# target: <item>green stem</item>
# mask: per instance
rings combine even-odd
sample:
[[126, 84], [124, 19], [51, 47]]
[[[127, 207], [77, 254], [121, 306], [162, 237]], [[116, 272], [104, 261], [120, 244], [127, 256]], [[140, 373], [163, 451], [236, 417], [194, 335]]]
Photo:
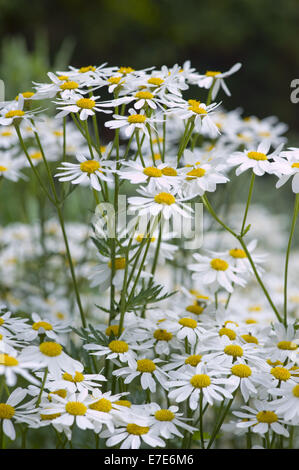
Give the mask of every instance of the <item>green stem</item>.
[[249, 191], [247, 201], [244, 215], [242, 224], [241, 233], [240, 231], [241, 236], [244, 236], [244, 231], [247, 217], [248, 211], [250, 204], [252, 196], [254, 183], [255, 179], [255, 174], [256, 173], [252, 172], [251, 178]]
[[216, 214], [214, 210], [208, 200], [206, 195], [202, 196], [202, 200], [205, 206], [208, 210], [214, 219], [227, 231], [234, 237], [239, 241], [247, 257], [256, 278], [274, 312], [279, 322], [282, 322], [282, 319], [269, 294], [260, 277], [258, 273], [252, 258], [247, 248], [247, 246], [243, 239], [242, 235], [239, 235], [226, 225]]
[[45, 386], [46, 380], [48, 373], [48, 368], [45, 369], [45, 370], [43, 379], [40, 391], [37, 402], [36, 403], [36, 408], [38, 408], [40, 404], [42, 396], [43, 391]]
[[291, 249], [292, 241], [295, 229], [295, 227], [298, 215], [299, 207], [299, 194], [296, 194], [294, 206], [293, 216], [292, 221], [290, 234], [287, 249], [285, 261], [284, 283], [284, 325], [287, 326], [287, 300], [288, 302], [287, 295], [288, 273], [289, 258]]

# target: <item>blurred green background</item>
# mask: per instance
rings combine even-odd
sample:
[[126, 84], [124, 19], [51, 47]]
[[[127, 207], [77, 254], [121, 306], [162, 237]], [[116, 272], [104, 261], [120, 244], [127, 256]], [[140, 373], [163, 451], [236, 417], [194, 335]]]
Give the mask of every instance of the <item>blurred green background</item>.
[[[106, 62], [111, 65], [141, 67], [181, 64], [188, 58], [196, 68], [203, 73], [207, 70], [227, 70], [236, 62], [242, 62], [243, 68], [229, 79], [228, 84], [233, 97], [219, 96], [227, 110], [242, 107], [245, 115], [254, 114], [261, 118], [274, 114], [289, 125], [289, 144], [299, 146], [299, 121], [298, 114], [299, 104], [291, 104], [290, 97], [292, 80], [299, 77], [298, 33], [299, 15], [299, 0], [215, 0], [211, 2], [199, 0], [91, 0], [87, 2], [78, 0], [0, 0], [0, 78], [5, 81], [7, 99], [13, 99], [18, 92], [29, 89], [32, 81], [47, 81], [46, 71], [64, 70], [68, 65], [81, 66]], [[271, 206], [274, 211], [293, 211], [289, 187], [284, 188], [275, 196], [274, 182], [272, 178], [264, 178], [256, 184], [260, 189], [255, 197]], [[246, 197], [247, 185], [245, 180], [239, 195], [240, 199]], [[4, 220], [8, 221], [10, 209], [6, 207]]]

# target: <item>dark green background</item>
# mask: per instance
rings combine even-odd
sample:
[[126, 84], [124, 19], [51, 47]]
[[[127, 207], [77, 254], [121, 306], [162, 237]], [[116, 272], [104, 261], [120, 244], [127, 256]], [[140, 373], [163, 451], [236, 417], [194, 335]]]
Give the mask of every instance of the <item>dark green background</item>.
[[[239, 73], [230, 79], [230, 87], [233, 93], [232, 99], [224, 101], [229, 109], [240, 105], [247, 114], [255, 114], [262, 117], [275, 114], [283, 121], [289, 123], [291, 132], [298, 129], [298, 105], [290, 103], [290, 81], [299, 76], [298, 31], [299, 19], [299, 0], [123, 0], [0, 0], [0, 27], [2, 43], [2, 58], [9, 43], [2, 38], [24, 36], [29, 50], [33, 51], [44, 46], [44, 37], [48, 40], [52, 65], [57, 52], [66, 38], [70, 39], [69, 61], [74, 65], [99, 64], [106, 61], [113, 65], [129, 65], [135, 68], [156, 65], [180, 63], [190, 58], [193, 64], [201, 71], [208, 69], [226, 70], [238, 60], [244, 64]], [[42, 70], [32, 70], [33, 79], [40, 79]], [[9, 80], [6, 70], [1, 67], [0, 72]], [[18, 77], [14, 76], [9, 79], [15, 83]]]

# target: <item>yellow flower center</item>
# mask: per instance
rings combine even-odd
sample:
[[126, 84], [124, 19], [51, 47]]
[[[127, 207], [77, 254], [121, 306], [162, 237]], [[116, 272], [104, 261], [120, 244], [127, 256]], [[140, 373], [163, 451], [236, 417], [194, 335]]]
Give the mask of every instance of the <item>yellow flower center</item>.
[[163, 175], [168, 176], [177, 176], [177, 170], [171, 167], [166, 167], [162, 169], [162, 171]]
[[137, 371], [144, 373], [145, 372], [149, 373], [153, 373], [156, 369], [156, 365], [155, 364], [152, 360], [148, 359], [139, 359], [141, 360], [137, 360]]
[[155, 96], [150, 92], [146, 91], [140, 91], [135, 94], [136, 99], [137, 98], [142, 99], [151, 99]]
[[299, 346], [295, 343], [291, 341], [280, 341], [277, 345], [278, 348], [282, 350], [296, 350], [298, 347]]
[[273, 411], [269, 411], [263, 410], [264, 411], [260, 411], [256, 416], [258, 422], [262, 423], [266, 423], [270, 424], [275, 422], [278, 420], [278, 416]]
[[74, 81], [68, 81], [60, 85], [60, 89], [64, 90], [68, 90], [75, 89], [79, 87], [78, 83]]
[[58, 130], [57, 130], [53, 132], [53, 135], [57, 137], [59, 137], [63, 136], [63, 132]]
[[146, 176], [151, 177], [161, 177], [162, 175], [163, 174], [161, 170], [155, 167], [148, 167], [144, 168], [143, 172]]
[[[144, 235], [140, 234], [135, 238], [138, 243], [141, 243], [143, 241], [144, 237]], [[151, 243], [155, 242], [156, 238], [157, 237], [151, 237], [150, 241]]]
[[124, 353], [128, 351], [129, 349], [128, 344], [124, 341], [114, 340], [109, 343], [109, 347], [112, 352], [119, 353]]
[[297, 162], [292, 164], [292, 168], [299, 168], [299, 163]]
[[3, 172], [7, 171], [8, 169], [8, 168], [2, 165], [0, 165], [0, 171]]
[[101, 399], [90, 405], [89, 406], [90, 409], [106, 413], [108, 413], [111, 411], [112, 407], [112, 403], [108, 400], [104, 398], [101, 398]]
[[12, 132], [10, 131], [3, 131], [2, 133], [1, 131], [1, 136], [6, 137], [8, 137], [12, 135]]
[[197, 321], [193, 319], [189, 318], [181, 318], [178, 323], [184, 327], [186, 327], [194, 329], [197, 327]]
[[261, 306], [259, 305], [252, 305], [254, 306], [250, 306], [248, 309], [249, 312], [257, 312], [262, 310]]
[[229, 252], [230, 256], [234, 257], [235, 258], [246, 258], [247, 256], [244, 250], [236, 248], [235, 249], [231, 249]]
[[282, 362], [278, 360], [273, 362], [269, 359], [268, 358], [266, 362], [270, 365], [274, 367], [279, 366], [277, 365], [281, 365], [283, 364]]
[[108, 82], [112, 84], [117, 84], [115, 85], [119, 84], [120, 81], [122, 77], [110, 77], [109, 79], [108, 77]]
[[209, 77], [215, 77], [220, 74], [222, 73], [219, 71], [206, 71], [205, 75]]
[[175, 198], [172, 194], [164, 192], [161, 192], [154, 197], [155, 202], [159, 204], [170, 205], [171, 205], [175, 203]]
[[200, 355], [190, 355], [189, 357], [185, 359], [185, 364], [190, 365], [194, 367], [195, 367], [200, 363], [202, 356]]
[[299, 384], [297, 384], [293, 389], [292, 391], [294, 396], [297, 398], [299, 398]]
[[42, 157], [42, 156], [41, 152], [36, 152], [32, 153], [28, 156], [30, 156], [30, 159], [37, 160], [41, 159]]
[[[125, 269], [126, 263], [126, 258], [122, 257], [115, 259], [115, 268], [116, 270], [120, 270]], [[109, 260], [108, 265], [111, 269], [112, 267], [112, 262], [110, 261]]]
[[237, 357], [241, 357], [243, 354], [243, 350], [241, 346], [237, 345], [227, 345], [224, 349], [224, 353], [230, 356]]
[[123, 406], [129, 408], [131, 408], [131, 402], [127, 400], [119, 400], [112, 403], [118, 405], [120, 406]]
[[219, 330], [219, 336], [227, 336], [230, 340], [234, 340], [236, 337], [236, 332], [234, 330], [227, 328], [224, 327]]
[[156, 330], [155, 330], [153, 335], [156, 340], [161, 341], [169, 341], [171, 340], [173, 336], [172, 333], [171, 333], [164, 329], [158, 329]]
[[[112, 335], [113, 334], [116, 338], [119, 334], [119, 325], [112, 325], [108, 326], [105, 332], [105, 333], [108, 337]], [[122, 328], [122, 331], [124, 331], [124, 328]]]
[[0, 419], [12, 419], [15, 413], [15, 408], [10, 405], [2, 403], [0, 403]]
[[61, 355], [62, 351], [62, 347], [60, 344], [53, 342], [44, 342], [40, 344], [39, 348], [41, 353], [49, 357], [55, 357]]
[[5, 114], [5, 116], [6, 118], [21, 117], [25, 114], [22, 110], [11, 110], [9, 111]]
[[62, 376], [63, 380], [70, 381], [68, 382], [76, 383], [84, 381], [84, 375], [81, 373], [76, 371], [74, 376], [68, 373], [64, 373]]
[[196, 315], [200, 315], [204, 310], [204, 307], [201, 306], [196, 304], [194, 304], [186, 307], [186, 311], [190, 312]]
[[144, 115], [138, 114], [129, 115], [127, 119], [129, 123], [133, 124], [140, 123], [144, 123], [146, 120], [146, 116]]
[[61, 416], [61, 413], [58, 413], [54, 414], [40, 414], [40, 417], [42, 421], [48, 421], [48, 420], [50, 421], [55, 419]]
[[247, 318], [245, 321], [246, 324], [253, 324], [258, 323], [256, 319], [251, 318]]
[[160, 160], [161, 160], [161, 154], [159, 153], [155, 153], [154, 155], [154, 159], [155, 161]]
[[262, 152], [250, 151], [252, 152], [248, 152], [247, 155], [248, 158], [251, 159], [259, 161], [267, 160], [267, 156], [263, 153]]
[[79, 69], [79, 73], [85, 73], [91, 71], [96, 71], [96, 68], [93, 66], [89, 65], [89, 66], [82, 67]]
[[200, 178], [204, 176], [206, 172], [206, 170], [202, 168], [195, 168], [193, 169], [187, 173], [188, 176], [186, 178], [187, 180], [191, 180], [196, 178]]
[[53, 329], [52, 325], [49, 323], [44, 321], [41, 321], [33, 323], [32, 328], [33, 329], [37, 331], [38, 330], [41, 328], [42, 328], [47, 331]]
[[224, 322], [224, 326], [226, 326], [230, 323], [235, 325], [237, 328], [239, 326], [238, 323], [232, 320], [228, 320]]
[[126, 429], [129, 434], [136, 435], [141, 435], [146, 434], [148, 433], [150, 428], [148, 427], [143, 427], [133, 423], [128, 423]]
[[99, 171], [100, 166], [99, 162], [95, 160], [88, 160], [80, 163], [80, 168], [82, 172], [85, 172], [90, 174], [95, 173], [98, 169]]
[[68, 402], [65, 407], [66, 412], [72, 415], [77, 416], [82, 416], [86, 414], [87, 408], [83, 403], [74, 401], [70, 401], [72, 402]]
[[10, 367], [17, 366], [19, 363], [17, 359], [5, 353], [0, 353], [0, 365], [6, 366]]
[[123, 66], [119, 68], [118, 73], [121, 73], [125, 75], [129, 73], [131, 73], [135, 71], [136, 70], [131, 67], [125, 67]]
[[22, 95], [25, 99], [28, 99], [32, 97], [33, 95], [34, 97], [34, 92], [32, 92], [26, 91], [28, 92], [23, 92]]
[[248, 334], [245, 334], [240, 336], [244, 339], [245, 342], [250, 343], [259, 344], [258, 339], [252, 335]]
[[95, 105], [96, 104], [94, 100], [87, 98], [82, 98], [76, 101], [76, 105], [80, 108], [85, 109], [92, 109]]
[[207, 114], [207, 110], [201, 106], [196, 103], [193, 104], [189, 106], [189, 110], [196, 114], [201, 115], [205, 115]]
[[228, 269], [229, 265], [226, 261], [218, 258], [216, 258], [211, 260], [210, 264], [213, 269], [219, 271], [224, 271]]
[[241, 378], [246, 378], [250, 376], [251, 376], [252, 372], [249, 366], [248, 366], [244, 364], [237, 364], [233, 366], [232, 365], [231, 370], [232, 374]]
[[171, 421], [173, 420], [175, 416], [173, 412], [167, 409], [160, 409], [162, 410], [157, 410], [155, 413], [155, 418], [159, 421]]
[[159, 86], [163, 84], [164, 82], [164, 80], [158, 77], [153, 77], [149, 78], [147, 82], [150, 84], [157, 86]]
[[51, 393], [52, 394], [56, 395], [64, 399], [65, 397], [66, 399], [67, 394], [67, 390], [63, 389], [58, 389], [58, 390], [51, 392], [47, 395], [49, 396], [47, 397], [49, 402], [53, 402], [52, 401]]
[[57, 78], [61, 81], [69, 80], [67, 79], [70, 78], [66, 75], [62, 75]]
[[190, 380], [191, 385], [195, 388], [204, 388], [208, 387], [211, 383], [211, 380], [209, 376], [205, 374], [195, 374]]
[[273, 367], [270, 372], [276, 379], [283, 381], [287, 381], [291, 376], [291, 374], [288, 369], [287, 369], [283, 367]]

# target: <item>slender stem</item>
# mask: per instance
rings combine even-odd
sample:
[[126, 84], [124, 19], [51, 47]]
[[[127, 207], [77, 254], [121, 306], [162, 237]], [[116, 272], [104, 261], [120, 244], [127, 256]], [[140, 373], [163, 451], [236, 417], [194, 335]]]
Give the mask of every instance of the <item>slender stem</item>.
[[43, 380], [42, 382], [40, 391], [37, 402], [36, 403], [36, 408], [38, 408], [40, 404], [42, 396], [43, 391], [45, 386], [46, 380], [48, 373], [48, 368], [46, 368], [44, 374]]
[[299, 206], [299, 194], [296, 194], [294, 206], [293, 216], [292, 221], [289, 239], [287, 249], [285, 261], [284, 285], [284, 325], [287, 326], [287, 300], [288, 302], [287, 295], [288, 273], [289, 258], [291, 249], [292, 241], [295, 229], [296, 221], [298, 216]]
[[199, 427], [201, 444], [201, 448], [203, 449], [205, 448], [204, 443], [204, 439], [203, 422], [203, 393], [201, 388], [200, 393], [200, 408], [199, 413], [200, 411], [199, 422]]
[[255, 174], [256, 173], [252, 172], [251, 178], [249, 191], [247, 201], [244, 215], [242, 224], [241, 233], [240, 231], [241, 236], [243, 236], [247, 217], [248, 211], [250, 204], [252, 196], [253, 189], [255, 178]]
[[233, 398], [231, 398], [226, 406], [222, 415], [215, 427], [213, 431], [207, 447], [208, 450], [212, 445], [215, 440], [220, 429], [222, 425], [224, 420], [230, 409], [234, 399], [236, 392], [233, 394]]
[[260, 277], [254, 263], [252, 258], [249, 252], [246, 244], [243, 239], [242, 235], [239, 235], [226, 225], [216, 214], [214, 210], [208, 200], [206, 195], [202, 196], [202, 200], [205, 206], [208, 210], [214, 219], [227, 231], [239, 241], [246, 255], [254, 273], [257, 280], [265, 295], [275, 314], [280, 323], [282, 319], [269, 294]]

